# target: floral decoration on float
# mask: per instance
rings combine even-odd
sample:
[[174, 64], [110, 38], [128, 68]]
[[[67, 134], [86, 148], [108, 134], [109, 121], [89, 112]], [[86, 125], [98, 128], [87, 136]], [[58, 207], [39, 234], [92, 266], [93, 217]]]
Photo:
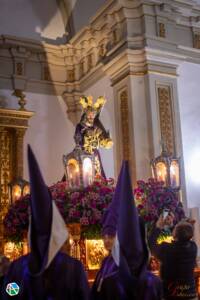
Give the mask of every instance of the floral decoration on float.
[[[137, 181], [137, 186], [134, 191], [134, 196], [138, 210], [139, 214], [147, 226], [147, 231], [150, 232], [157, 220], [164, 210], [170, 211], [174, 216], [174, 225], [181, 220], [185, 218], [185, 214], [183, 206], [181, 201], [179, 200], [178, 193], [172, 189], [165, 187], [164, 182], [162, 181], [158, 181], [153, 178], [151, 178], [146, 182], [142, 180]], [[172, 234], [170, 229], [165, 229], [158, 238], [157, 243], [160, 244], [164, 242], [171, 243], [173, 240]]]
[[[81, 237], [95, 239], [101, 237], [101, 220], [104, 212], [108, 206], [112, 199], [114, 188], [114, 179], [105, 179], [99, 176], [95, 178], [92, 184], [84, 188], [76, 189], [77, 190], [70, 189], [67, 181], [57, 183], [49, 187], [53, 200], [56, 204], [66, 224], [70, 224], [79, 223], [81, 226]], [[7, 214], [4, 220], [4, 233], [7, 240], [16, 243], [22, 242], [24, 236], [27, 234], [29, 222], [29, 203], [30, 195], [27, 195], [21, 198], [10, 206]]]

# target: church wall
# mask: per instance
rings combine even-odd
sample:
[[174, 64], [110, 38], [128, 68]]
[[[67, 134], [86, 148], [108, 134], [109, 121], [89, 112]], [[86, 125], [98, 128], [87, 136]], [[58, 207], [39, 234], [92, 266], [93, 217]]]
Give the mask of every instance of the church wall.
[[114, 100], [112, 87], [111, 87], [109, 78], [105, 76], [105, 77], [101, 79], [95, 84], [86, 90], [84, 92], [85, 95], [91, 95], [95, 98], [93, 99], [96, 100], [98, 96], [106, 96], [104, 97], [108, 100], [107, 101], [102, 111], [100, 118], [106, 130], [109, 130], [112, 137], [114, 141], [114, 145], [112, 149], [106, 150], [108, 149], [100, 149], [101, 156], [104, 169], [107, 177], [114, 177], [114, 175], [118, 175], [119, 174], [115, 174], [115, 168], [114, 153], [117, 141], [117, 137], [115, 137], [114, 115]]
[[150, 154], [149, 149], [150, 145], [148, 139], [149, 128], [148, 124], [147, 113], [147, 106], [146, 91], [145, 80], [144, 76], [131, 76], [130, 85], [132, 97], [132, 113], [133, 117], [132, 119], [133, 123], [134, 141], [135, 163], [136, 169], [136, 180], [145, 180], [150, 177]]
[[64, 25], [60, 10], [59, 11], [58, 6], [56, 0], [18, 0], [14, 1], [10, 0], [0, 0], [0, 34], [9, 35], [13, 35], [19, 37], [24, 37], [39, 40], [44, 39], [51, 40], [62, 39], [65, 31]]
[[[69, 8], [71, 7], [72, 10], [69, 22], [69, 26], [71, 26], [71, 30], [72, 30], [71, 35], [75, 34], [85, 26], [88, 25], [88, 20], [93, 17], [98, 10], [99, 9], [108, 1], [106, 0], [79, 0], [64, 0]], [[67, 28], [70, 32], [69, 28]]]
[[[74, 131], [74, 127], [71, 122], [67, 119], [66, 108], [61, 97], [40, 94], [26, 93], [27, 104], [25, 109], [35, 112], [35, 115], [30, 119], [29, 124], [30, 126], [26, 133], [24, 141], [24, 178], [28, 180], [28, 172], [26, 154], [27, 144], [31, 145], [41, 166], [42, 172], [48, 185], [56, 182], [61, 179], [64, 173], [64, 170], [62, 162], [62, 155], [72, 151], [74, 144], [73, 137]], [[17, 108], [17, 99], [10, 96], [13, 91], [7, 90], [0, 90], [0, 106], [5, 106], [9, 108]]]
[[200, 142], [199, 131], [200, 133], [200, 101], [199, 97], [200, 93], [200, 86], [199, 82], [200, 66], [189, 63], [183, 63], [179, 69], [179, 76], [178, 83], [179, 99], [181, 122], [182, 132], [183, 148], [185, 168], [186, 184], [187, 194], [187, 198], [188, 206], [191, 207], [200, 206]]

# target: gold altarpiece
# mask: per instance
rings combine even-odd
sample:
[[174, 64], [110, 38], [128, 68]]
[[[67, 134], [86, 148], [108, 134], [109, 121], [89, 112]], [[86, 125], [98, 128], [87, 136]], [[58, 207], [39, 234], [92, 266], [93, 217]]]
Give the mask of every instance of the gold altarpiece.
[[0, 238], [0, 253], [3, 253], [4, 249], [3, 220], [8, 208], [10, 201], [9, 188], [8, 184], [13, 180], [17, 178], [23, 178], [23, 142], [25, 133], [28, 127], [28, 121], [31, 116], [35, 113], [24, 110], [17, 110], [0, 108], [0, 186]]

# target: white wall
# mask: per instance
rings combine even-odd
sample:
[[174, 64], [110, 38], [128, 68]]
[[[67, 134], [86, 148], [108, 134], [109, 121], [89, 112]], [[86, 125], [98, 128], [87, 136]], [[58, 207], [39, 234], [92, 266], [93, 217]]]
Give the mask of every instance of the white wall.
[[[63, 43], [66, 41], [65, 30], [65, 25], [69, 33], [71, 38], [76, 33], [84, 26], [88, 25], [89, 20], [97, 11], [100, 8], [105, 4], [107, 0], [34, 0], [0, 0], [0, 34], [9, 35], [47, 41], [57, 39], [57, 43]], [[63, 1], [64, 5], [61, 4], [59, 9], [58, 3]], [[66, 26], [68, 22], [70, 26]]]
[[151, 175], [150, 164], [150, 160], [151, 160], [149, 147], [150, 147], [149, 143], [149, 139], [148, 132], [149, 134], [148, 121], [148, 115], [147, 111], [148, 109], [147, 104], [146, 93], [145, 78], [140, 76], [131, 76], [130, 81], [130, 86], [132, 97], [131, 95], [132, 103], [132, 112], [133, 120], [132, 129], [134, 133], [134, 148], [135, 154], [136, 176], [136, 180], [147, 180]]
[[200, 207], [200, 65], [196, 65], [189, 63], [184, 63], [180, 66], [179, 71], [178, 87], [179, 91], [179, 99], [181, 119], [182, 135], [183, 143], [184, 161], [185, 167], [186, 185], [188, 206], [191, 207], [197, 206]]
[[[31, 118], [29, 123], [30, 125], [26, 133], [24, 143], [24, 177], [28, 179], [27, 161], [26, 154], [27, 144], [31, 145], [39, 163], [46, 182], [49, 185], [56, 182], [61, 179], [64, 173], [64, 168], [62, 162], [62, 155], [70, 152], [74, 147], [74, 143], [73, 139], [74, 129], [73, 125], [67, 120], [66, 107], [61, 98], [54, 96], [27, 93], [26, 98], [28, 102], [26, 106], [27, 110], [34, 111], [35, 115]], [[16, 107], [17, 100], [10, 96], [12, 91], [6, 90], [0, 90], [0, 99], [7, 100], [7, 107], [12, 108]]]
[[65, 31], [63, 20], [59, 9], [58, 8], [56, 0], [4, 0], [0, 0], [0, 34], [9, 35], [13, 35], [19, 37], [33, 38], [34, 39], [41, 40], [42, 38], [53, 39], [62, 38]]
[[100, 80], [95, 84], [84, 92], [85, 96], [92, 95], [94, 99], [94, 101], [100, 96], [104, 96], [108, 100], [107, 101], [102, 111], [100, 118], [106, 130], [109, 130], [112, 137], [114, 141], [114, 145], [112, 149], [106, 150], [108, 149], [100, 149], [101, 156], [104, 169], [107, 177], [111, 177], [114, 178], [115, 163], [114, 160], [114, 151], [115, 143], [117, 143], [117, 141], [115, 137], [114, 116], [114, 101], [112, 88], [110, 85], [110, 81], [108, 77], [104, 77], [104, 78]]

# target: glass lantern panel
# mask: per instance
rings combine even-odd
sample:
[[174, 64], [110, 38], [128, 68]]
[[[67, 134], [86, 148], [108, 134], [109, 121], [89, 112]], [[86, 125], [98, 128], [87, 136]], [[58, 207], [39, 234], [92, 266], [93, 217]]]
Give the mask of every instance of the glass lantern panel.
[[156, 165], [156, 169], [157, 179], [159, 181], [163, 181], [166, 185], [167, 181], [167, 168], [164, 162], [158, 162]]
[[69, 183], [70, 188], [72, 188], [79, 187], [80, 185], [80, 171], [78, 161], [74, 159], [70, 159], [67, 164], [67, 176]]
[[22, 194], [22, 190], [20, 185], [16, 184], [12, 187], [12, 201], [14, 202], [18, 200], [21, 196]]
[[29, 184], [26, 184], [23, 189], [23, 196], [27, 196], [26, 195], [30, 194], [30, 188]]
[[155, 178], [156, 177], [155, 174], [153, 166], [151, 166], [152, 177]]
[[83, 163], [83, 181], [84, 187], [88, 187], [87, 186], [92, 184], [93, 180], [93, 166], [92, 161], [89, 157], [85, 157], [87, 158], [84, 158]]
[[172, 188], [176, 188], [179, 187], [180, 183], [179, 185], [180, 180], [179, 175], [179, 166], [178, 162], [174, 160], [174, 161], [171, 162], [170, 169], [170, 180], [171, 186]]

